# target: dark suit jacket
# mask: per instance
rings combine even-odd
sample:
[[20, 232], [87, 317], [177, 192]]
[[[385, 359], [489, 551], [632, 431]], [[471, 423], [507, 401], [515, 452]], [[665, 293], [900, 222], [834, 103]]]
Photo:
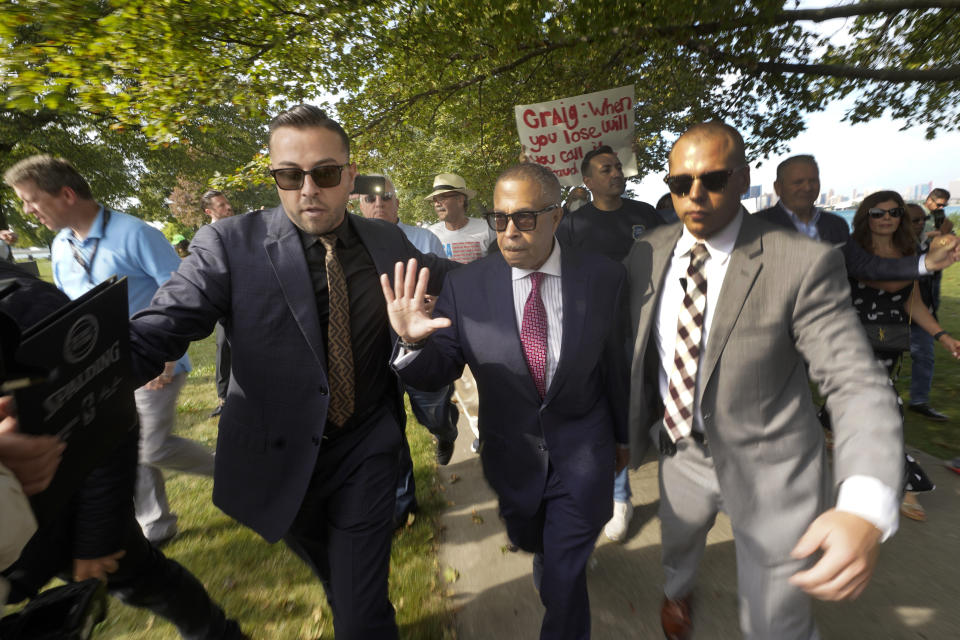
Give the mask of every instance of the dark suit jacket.
[[[232, 349], [232, 374], [219, 426], [213, 499], [216, 505], [272, 542], [285, 535], [304, 498], [321, 444], [329, 399], [326, 359], [315, 297], [299, 234], [280, 206], [266, 211], [237, 216], [200, 228], [191, 245], [191, 253], [170, 280], [158, 290], [150, 306], [135, 315], [131, 322], [131, 348], [134, 358], [134, 369], [140, 380], [149, 380], [165, 362], [179, 358], [191, 341], [207, 337], [221, 317]], [[348, 215], [347, 219], [361, 239], [380, 273], [392, 273], [395, 262], [413, 257], [431, 269], [431, 292], [439, 292], [443, 277], [454, 264], [434, 256], [420, 254], [395, 224]], [[402, 405], [390, 406], [402, 426]]]
[[452, 326], [434, 333], [421, 353], [399, 372], [404, 381], [417, 389], [434, 390], [458, 378], [467, 363], [478, 384], [481, 457], [486, 478], [502, 501], [521, 514], [533, 515], [541, 503], [549, 461], [588, 520], [598, 526], [611, 517], [615, 442], [627, 443], [626, 413], [627, 403], [626, 358], [623, 325], [625, 274], [622, 266], [604, 257], [564, 248], [561, 254], [563, 310], [562, 346], [558, 367], [542, 403], [524, 359], [514, 308], [510, 267], [498, 253], [470, 264], [448, 276], [434, 314], [452, 319]]
[[[838, 215], [823, 211], [817, 223], [818, 232], [821, 240], [841, 249], [844, 256], [847, 272], [851, 277], [868, 280], [913, 280], [919, 276], [918, 257], [908, 257], [897, 259], [882, 258], [869, 253], [851, 238], [848, 223]], [[772, 207], [756, 212], [754, 215], [769, 222], [796, 231], [796, 228], [780, 201]]]

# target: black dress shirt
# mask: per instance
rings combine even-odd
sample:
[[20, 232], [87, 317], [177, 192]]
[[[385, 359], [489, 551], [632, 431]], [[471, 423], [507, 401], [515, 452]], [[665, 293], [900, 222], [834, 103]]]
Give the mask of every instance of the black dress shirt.
[[[326, 436], [331, 437], [360, 425], [380, 408], [392, 405], [397, 386], [396, 378], [388, 364], [392, 348], [385, 302], [374, 262], [360, 238], [349, 224], [346, 214], [343, 221], [333, 232], [337, 237], [337, 255], [347, 282], [350, 313], [351, 341], [354, 364], [355, 396], [354, 413], [340, 429], [326, 429]], [[315, 293], [318, 315], [323, 335], [324, 349], [328, 350], [327, 331], [329, 316], [329, 299], [326, 272], [326, 249], [318, 237], [298, 229], [304, 248], [308, 268]]]

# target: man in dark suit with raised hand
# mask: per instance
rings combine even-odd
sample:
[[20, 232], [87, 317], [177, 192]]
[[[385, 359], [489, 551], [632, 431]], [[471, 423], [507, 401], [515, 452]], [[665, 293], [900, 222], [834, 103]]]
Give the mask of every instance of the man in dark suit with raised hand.
[[343, 129], [316, 106], [300, 105], [278, 115], [269, 125], [271, 170], [282, 206], [225, 219], [197, 231], [190, 254], [148, 307], [131, 320], [131, 345], [137, 369], [147, 378], [162, 361], [185, 350], [190, 341], [206, 337], [221, 317], [232, 349], [232, 373], [220, 421], [213, 498], [221, 509], [272, 542], [283, 538], [321, 579], [333, 612], [337, 639], [396, 639], [397, 630], [387, 588], [392, 522], [404, 415], [397, 378], [388, 365], [392, 344], [385, 304], [377, 284], [378, 274], [390, 270], [396, 261], [414, 258], [430, 266], [435, 275], [429, 291], [436, 295], [450, 263], [418, 252], [394, 224], [344, 214], [356, 171], [349, 158], [349, 141]]
[[[734, 128], [716, 121], [692, 126], [670, 150], [668, 182], [680, 223], [660, 227], [638, 239], [627, 259], [632, 327], [636, 328], [631, 390], [630, 427], [634, 463], [640, 461], [651, 442], [659, 449], [660, 510], [665, 581], [661, 620], [667, 638], [689, 638], [692, 632], [691, 595], [708, 533], [719, 509], [729, 514], [735, 540], [741, 628], [748, 640], [811, 640], [817, 637], [808, 595], [828, 601], [856, 597], [869, 581], [881, 541], [896, 531], [902, 468], [901, 419], [887, 377], [875, 359], [851, 304], [841, 254], [830, 247], [747, 214], [739, 200], [750, 184], [742, 137]], [[810, 379], [818, 384], [833, 418], [836, 435], [834, 486], [828, 483], [822, 431], [809, 390]]]
[[560, 247], [553, 236], [562, 215], [559, 181], [546, 167], [526, 162], [506, 170], [496, 181], [493, 211], [485, 215], [496, 233], [500, 251], [448, 275], [432, 319], [426, 314], [423, 297], [428, 272], [422, 270], [414, 288], [416, 264], [397, 264], [393, 289], [386, 275], [381, 277], [392, 325], [401, 340], [396, 365], [404, 382], [422, 389], [436, 389], [458, 378], [467, 363], [477, 379], [479, 399], [480, 454], [486, 478], [496, 492], [510, 541], [534, 555], [534, 580], [546, 608], [540, 638], [589, 638], [590, 622], [585, 567], [600, 530], [612, 513], [612, 475], [626, 464], [626, 362], [622, 315], [623, 267], [600, 255]]

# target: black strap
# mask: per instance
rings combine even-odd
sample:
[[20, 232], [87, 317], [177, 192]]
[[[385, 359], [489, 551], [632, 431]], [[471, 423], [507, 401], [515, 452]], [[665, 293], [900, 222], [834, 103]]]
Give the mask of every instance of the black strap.
[[76, 243], [73, 234], [66, 236], [71, 249], [74, 260], [82, 267], [91, 283], [94, 283], [92, 275], [92, 268], [99, 246], [99, 242], [106, 234], [107, 225], [109, 224], [111, 213], [109, 209], [104, 208], [103, 223], [100, 238], [93, 238], [93, 247], [89, 259], [85, 258], [79, 246]]

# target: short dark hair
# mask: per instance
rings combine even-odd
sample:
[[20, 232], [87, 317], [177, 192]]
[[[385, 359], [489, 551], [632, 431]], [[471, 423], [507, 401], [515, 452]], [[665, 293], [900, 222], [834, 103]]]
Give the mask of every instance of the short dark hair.
[[945, 189], [941, 188], [935, 188], [930, 191], [927, 197], [929, 198], [933, 197], [934, 198], [950, 200], [950, 192]]
[[269, 125], [269, 134], [272, 142], [272, 135], [278, 128], [287, 127], [301, 129], [318, 127], [327, 129], [337, 134], [341, 138], [349, 160], [350, 150], [350, 144], [348, 136], [339, 123], [330, 118], [324, 110], [314, 105], [304, 104], [299, 104], [279, 114], [272, 119]]
[[63, 187], [69, 187], [81, 198], [88, 200], [93, 200], [92, 191], [84, 177], [65, 159], [44, 154], [31, 156], [15, 164], [4, 173], [4, 181], [12, 187], [31, 181], [41, 190], [50, 194], [55, 195], [59, 193]]
[[694, 124], [683, 133], [677, 140], [671, 148], [668, 158], [672, 157], [672, 153], [678, 143], [682, 140], [689, 137], [698, 138], [721, 136], [726, 137], [732, 145], [732, 153], [736, 161], [740, 164], [746, 164], [745, 145], [744, 141], [740, 133], [733, 127], [719, 120], [714, 120], [705, 122]]
[[616, 155], [616, 152], [608, 145], [603, 145], [586, 153], [581, 163], [581, 176], [590, 176], [590, 163], [592, 159], [599, 155], [610, 154]]
[[804, 163], [811, 165], [819, 172], [819, 167], [813, 155], [807, 154], [800, 154], [788, 158], [779, 163], [776, 169], [776, 179], [778, 182], [782, 179], [784, 171], [791, 166], [795, 164]]
[[[862, 200], [854, 215], [852, 236], [855, 241], [868, 252], [873, 253], [872, 239], [869, 227], [869, 210], [884, 201], [894, 201], [898, 207], [906, 209], [904, 201], [898, 192], [888, 190], [871, 193]], [[894, 246], [905, 256], [915, 255], [917, 240], [910, 224], [901, 217], [900, 224], [894, 233], [892, 241]]]
[[205, 210], [212, 207], [212, 202], [214, 198], [221, 196], [226, 197], [220, 190], [211, 189], [202, 194], [200, 202], [201, 202], [201, 208]]
[[537, 163], [525, 162], [510, 167], [503, 171], [496, 180], [497, 185], [504, 180], [527, 179], [532, 180], [539, 185], [542, 196], [559, 204], [561, 203], [561, 187], [556, 175], [548, 168]]

